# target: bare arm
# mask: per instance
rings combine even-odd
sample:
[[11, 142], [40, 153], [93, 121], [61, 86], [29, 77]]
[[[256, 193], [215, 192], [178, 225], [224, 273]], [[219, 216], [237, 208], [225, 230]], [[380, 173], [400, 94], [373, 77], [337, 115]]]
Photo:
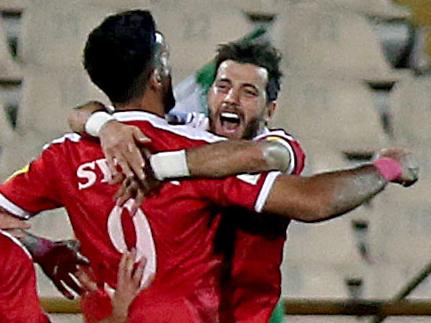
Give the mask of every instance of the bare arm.
[[276, 180], [264, 207], [262, 212], [280, 215], [296, 220], [306, 222], [317, 222], [329, 219], [343, 214], [355, 208], [368, 200], [384, 189], [386, 182], [374, 166], [369, 165], [353, 169], [320, 174], [310, 177], [288, 176], [279, 176]]
[[87, 121], [95, 111], [107, 111], [105, 107], [102, 103], [95, 101], [90, 101], [90, 102], [72, 109], [68, 116], [68, 122], [69, 126], [72, 131], [80, 134], [81, 135], [87, 135], [85, 131], [85, 125]]
[[[279, 176], [274, 184], [262, 212], [276, 214], [300, 221], [307, 222], [316, 222], [326, 220], [343, 214], [355, 208], [370, 199], [384, 189], [387, 184], [388, 180], [375, 165], [366, 165], [352, 169], [319, 174], [310, 177], [288, 176]], [[389, 180], [407, 187], [415, 183], [418, 178], [418, 167], [414, 156], [409, 152], [401, 148], [383, 149], [380, 157], [387, 157], [395, 161], [398, 165], [400, 174]]]
[[[289, 152], [282, 144], [272, 141], [253, 142], [245, 141], [229, 141], [187, 150], [187, 164], [192, 176], [207, 177], [221, 177], [243, 173], [253, 173], [270, 170], [287, 170], [291, 157]], [[142, 156], [138, 153], [138, 145], [149, 141], [137, 127], [124, 125], [116, 121], [111, 121], [101, 128], [99, 135], [104, 152], [111, 170], [116, 173], [114, 159], [118, 161], [127, 177], [131, 177], [135, 173], [140, 180], [146, 178], [141, 170], [144, 164]], [[69, 116], [69, 125], [74, 132], [85, 133], [85, 124], [93, 113], [104, 108], [103, 104], [93, 101], [72, 110]]]
[[191, 176], [196, 177], [206, 177], [213, 178], [224, 177], [244, 173], [255, 173], [263, 171], [275, 170], [286, 171], [289, 165], [291, 157], [289, 151], [280, 143], [268, 141], [252, 142], [254, 141], [239, 140], [241, 141], [227, 141], [203, 146], [196, 148], [186, 150], [187, 160], [187, 164]]

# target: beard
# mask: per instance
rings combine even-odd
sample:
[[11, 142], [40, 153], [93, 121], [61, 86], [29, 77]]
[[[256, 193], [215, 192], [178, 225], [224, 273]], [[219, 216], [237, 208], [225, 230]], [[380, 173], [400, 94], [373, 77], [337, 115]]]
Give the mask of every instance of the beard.
[[172, 79], [170, 75], [169, 75], [166, 81], [165, 90], [163, 96], [163, 102], [165, 115], [166, 114], [174, 108], [176, 102], [173, 91], [172, 83]]

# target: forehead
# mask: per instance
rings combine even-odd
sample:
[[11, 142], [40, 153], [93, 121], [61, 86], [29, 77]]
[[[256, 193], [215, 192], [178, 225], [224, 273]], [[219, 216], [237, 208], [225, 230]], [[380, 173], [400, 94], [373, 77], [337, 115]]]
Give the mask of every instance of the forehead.
[[216, 78], [217, 80], [224, 79], [230, 80], [233, 83], [237, 83], [241, 84], [244, 83], [253, 84], [259, 87], [265, 87], [267, 83], [268, 79], [268, 73], [266, 69], [262, 67], [253, 64], [247, 63], [241, 63], [230, 60], [226, 60], [220, 64], [219, 69], [218, 67]]

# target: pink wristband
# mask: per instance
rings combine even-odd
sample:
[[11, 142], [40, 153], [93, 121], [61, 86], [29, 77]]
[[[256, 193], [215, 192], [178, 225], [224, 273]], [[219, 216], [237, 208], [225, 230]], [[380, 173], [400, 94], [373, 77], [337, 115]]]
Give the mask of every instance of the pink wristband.
[[387, 157], [381, 157], [374, 161], [373, 165], [375, 166], [386, 181], [390, 182], [399, 179], [402, 174], [402, 170], [401, 166], [397, 160]]

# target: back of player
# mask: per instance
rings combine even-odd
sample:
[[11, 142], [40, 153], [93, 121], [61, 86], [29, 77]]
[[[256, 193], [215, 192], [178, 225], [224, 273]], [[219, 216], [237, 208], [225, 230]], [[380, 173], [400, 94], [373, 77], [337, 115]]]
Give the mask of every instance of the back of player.
[[24, 248], [13, 238], [0, 230], [0, 323], [44, 323], [49, 322], [40, 305], [36, 289], [36, 278], [33, 263], [30, 256]]
[[[0, 204], [10, 211], [25, 216], [50, 208], [65, 206], [68, 211], [76, 237], [81, 241], [83, 253], [89, 258], [99, 285], [115, 288], [117, 267], [122, 253], [126, 248], [134, 246], [139, 256], [145, 256], [148, 260], [143, 279], [156, 275], [151, 287], [140, 293], [130, 308], [130, 322], [219, 322], [219, 261], [214, 255], [212, 246], [213, 236], [210, 231], [212, 215], [220, 207], [235, 205], [258, 211], [262, 207], [268, 193], [263, 187], [270, 187], [277, 174], [270, 173], [255, 176], [252, 183], [234, 177], [222, 180], [192, 180], [167, 182], [158, 193], [148, 197], [134, 216], [127, 212], [129, 205], [119, 208], [112, 199], [117, 187], [108, 185], [110, 175], [98, 143], [83, 140], [75, 134], [55, 142], [45, 149], [41, 156], [30, 164], [29, 169], [0, 186]], [[143, 112], [119, 112], [114, 115], [120, 120], [139, 126], [152, 141], [149, 149], [153, 152], [182, 149], [221, 139], [183, 126], [173, 127], [157, 116]], [[102, 306], [97, 306], [97, 297], [93, 297], [92, 308], [102, 312], [91, 315], [84, 309], [88, 322], [109, 315]], [[99, 304], [104, 304], [102, 296]]]
[[[232, 208], [223, 213], [221, 223], [216, 238], [216, 252], [222, 252], [224, 257], [222, 291], [223, 322], [264, 323], [268, 322], [279, 299], [281, 291], [281, 275], [280, 268], [283, 258], [283, 250], [289, 221], [278, 217], [264, 216], [257, 214], [252, 214], [248, 211], [240, 208]], [[293, 137], [281, 130], [270, 130], [254, 139], [276, 141], [284, 145], [290, 151], [291, 161], [288, 173], [299, 176], [304, 167], [305, 155], [300, 145]]]

